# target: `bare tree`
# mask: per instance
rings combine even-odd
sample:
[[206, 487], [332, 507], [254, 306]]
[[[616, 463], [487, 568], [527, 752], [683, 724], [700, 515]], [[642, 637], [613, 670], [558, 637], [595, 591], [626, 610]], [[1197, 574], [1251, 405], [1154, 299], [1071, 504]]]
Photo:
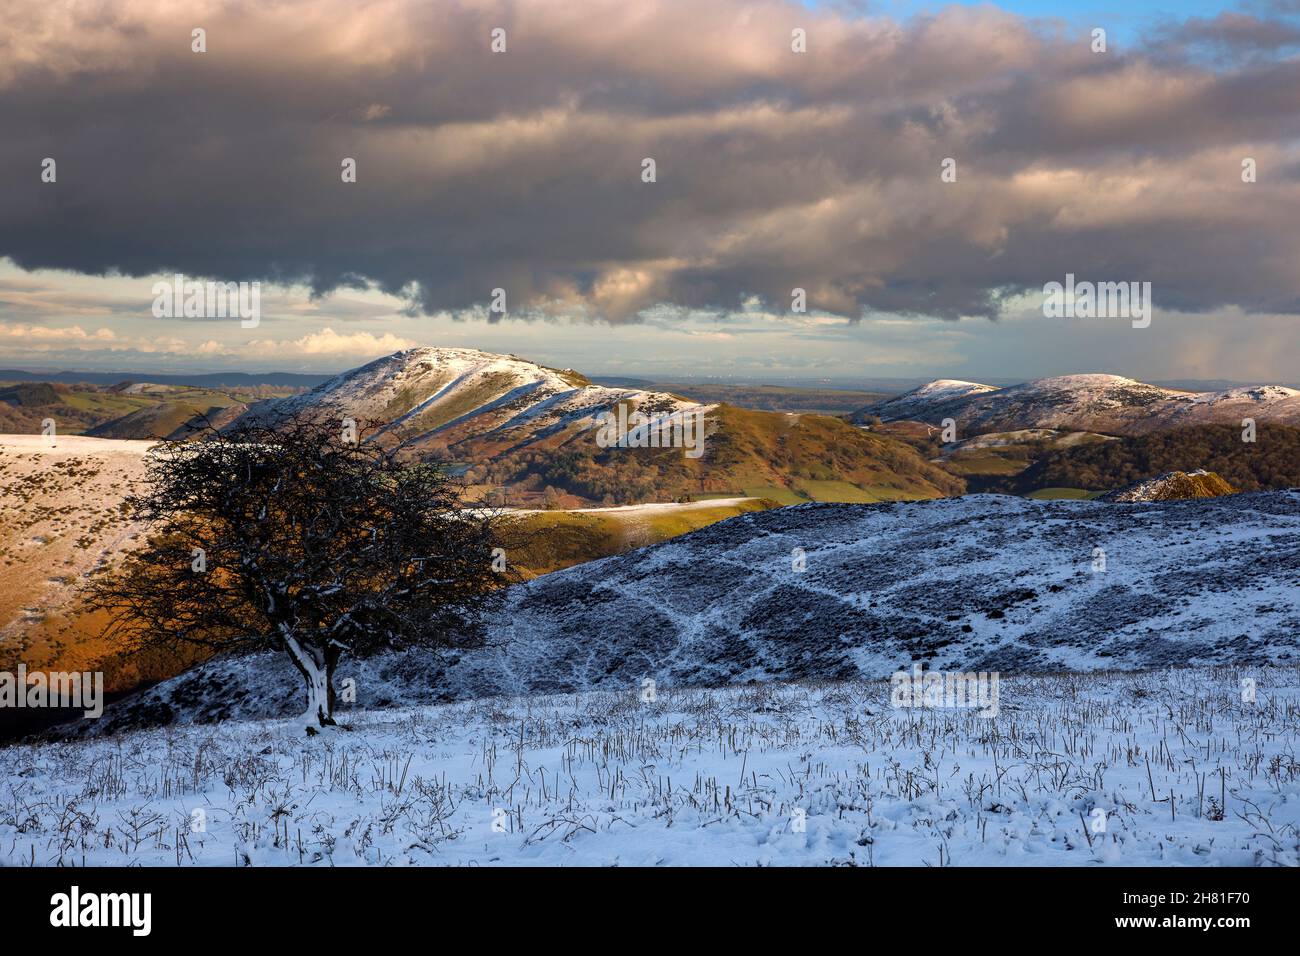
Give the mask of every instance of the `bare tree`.
[[395, 450], [359, 438], [353, 422], [316, 418], [247, 425], [223, 431], [206, 424], [196, 439], [164, 441], [149, 452], [147, 492], [128, 498], [129, 511], [152, 529], [147, 545], [128, 559], [121, 570], [89, 585], [91, 603], [112, 613], [110, 627], [136, 646], [202, 645], [217, 650], [277, 649], [287, 654], [305, 681], [308, 724], [332, 725], [335, 697], [332, 678], [340, 657], [405, 646], [469, 646], [481, 641], [483, 616], [502, 591], [497, 514], [461, 504], [459, 487], [438, 466], [402, 460]]

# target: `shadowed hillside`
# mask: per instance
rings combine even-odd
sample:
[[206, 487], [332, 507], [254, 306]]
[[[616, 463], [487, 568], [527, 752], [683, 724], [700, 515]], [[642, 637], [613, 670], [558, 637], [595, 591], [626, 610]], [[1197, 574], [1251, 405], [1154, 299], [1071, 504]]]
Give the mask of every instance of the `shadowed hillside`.
[[489, 487], [510, 484], [524, 489], [551, 486], [587, 499], [608, 504], [714, 496], [766, 497], [787, 505], [811, 500], [861, 502], [938, 497], [962, 493], [965, 483], [928, 462], [910, 446], [890, 438], [877, 436], [832, 417], [756, 411], [720, 404], [712, 412], [704, 456], [691, 460], [676, 449], [599, 448], [593, 440], [571, 441], [555, 451], [509, 453], [467, 470], [466, 480]]
[[1022, 491], [1054, 486], [1098, 490], [1113, 489], [1167, 472], [1203, 469], [1216, 473], [1238, 490], [1249, 491], [1300, 487], [1300, 428], [1260, 424], [1253, 444], [1242, 440], [1242, 428], [1230, 425], [1209, 425], [1168, 431], [1049, 452], [1015, 478], [1014, 487]]

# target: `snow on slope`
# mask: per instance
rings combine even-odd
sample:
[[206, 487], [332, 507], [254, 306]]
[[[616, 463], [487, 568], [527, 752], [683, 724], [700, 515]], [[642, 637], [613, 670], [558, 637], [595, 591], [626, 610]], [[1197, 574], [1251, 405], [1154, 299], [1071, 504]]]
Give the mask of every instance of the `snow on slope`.
[[52, 445], [43, 435], [0, 435], [0, 666], [20, 654], [34, 668], [62, 658], [71, 668], [90, 664], [104, 648], [98, 641], [83, 654], [67, 652], [75, 639], [61, 630], [69, 625], [61, 616], [78, 598], [77, 589], [93, 569], [132, 548], [141, 528], [122, 514], [119, 505], [126, 494], [141, 487], [145, 476], [145, 455], [152, 442], [103, 439], [81, 436], [59, 436]]
[[959, 380], [939, 379], [928, 383], [906, 393], [869, 406], [863, 411], [878, 415], [885, 421], [904, 419], [926, 419], [930, 409], [935, 406], [997, 391], [997, 387]]
[[[938, 668], [1023, 673], [1297, 661], [1300, 653], [1300, 492], [1291, 491], [1123, 506], [1084, 501], [1040, 501], [996, 495], [877, 505], [804, 505], [739, 516], [662, 543], [543, 576], [515, 588], [491, 628], [493, 647], [456, 655], [407, 652], [341, 665], [340, 676], [355, 679], [359, 706], [371, 707], [490, 696], [633, 687], [649, 676], [664, 686], [714, 686], [749, 681], [879, 678], [919, 661]], [[156, 723], [289, 715], [302, 711], [297, 673], [279, 655], [214, 661], [111, 707], [104, 718], [73, 730], [97, 733]], [[803, 549], [807, 569], [795, 571], [795, 548]]]
[[1034, 428], [1059, 428], [1121, 434], [1141, 434], [1161, 428], [1210, 423], [1239, 424], [1244, 416], [1263, 422], [1300, 425], [1300, 391], [1280, 386], [1252, 386], [1202, 393], [1176, 391], [1109, 374], [1081, 374], [1046, 378], [1004, 388], [974, 386], [965, 391], [952, 385], [969, 385], [943, 380], [860, 410], [859, 419], [875, 414], [886, 420], [914, 419], [935, 424], [948, 416], [956, 420], [961, 435]]
[[[0, 778], [11, 782], [0, 810], [0, 865], [296, 866], [417, 865], [771, 865], [1300, 866], [1299, 670], [1291, 668], [1207, 669], [1002, 680], [996, 717], [961, 709], [894, 709], [888, 683], [776, 684], [711, 691], [662, 691], [645, 703], [634, 689], [352, 714], [350, 731], [306, 739], [296, 721], [250, 722], [134, 733], [119, 739], [0, 748]], [[1242, 679], [1256, 681], [1254, 703], [1242, 699]]]
[[512, 445], [555, 433], [573, 425], [591, 427], [595, 415], [622, 402], [632, 402], [644, 413], [661, 419], [686, 409], [706, 407], [662, 393], [592, 385], [572, 370], [556, 370], [510, 356], [462, 348], [417, 348], [395, 353], [344, 373], [303, 394], [255, 405], [248, 415], [259, 419], [315, 411], [386, 423], [383, 431], [415, 445], [441, 435], [447, 444], [468, 438], [479, 439], [514, 429], [522, 430], [510, 435]]

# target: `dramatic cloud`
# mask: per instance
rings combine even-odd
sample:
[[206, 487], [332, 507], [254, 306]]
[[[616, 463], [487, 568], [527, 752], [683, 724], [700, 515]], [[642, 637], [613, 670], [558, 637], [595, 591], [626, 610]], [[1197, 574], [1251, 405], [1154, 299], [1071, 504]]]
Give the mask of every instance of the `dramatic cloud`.
[[[371, 284], [425, 311], [481, 309], [503, 287], [511, 311], [626, 320], [659, 303], [734, 311], [751, 296], [786, 310], [794, 287], [806, 288], [809, 307], [857, 318], [864, 309], [945, 317], [997, 314], [1008, 297], [1064, 277], [1151, 281], [1157, 306], [1191, 312], [1229, 307], [1278, 315], [1300, 313], [1300, 61], [1286, 51], [1294, 37], [1247, 17], [1226, 16], [1094, 54], [1088, 34], [1056, 33], [990, 7], [956, 8], [901, 23], [760, 0], [614, 0], [430, 3], [420, 0], [169, 3], [162, 0], [52, 4], [18, 0], [0, 21], [0, 252], [24, 267], [134, 276], [168, 273], [306, 284], [316, 292]], [[299, 352], [353, 348], [337, 336], [297, 344]], [[1186, 50], [1210, 41], [1233, 51], [1202, 63]], [[44, 157], [57, 160], [57, 183], [39, 181]], [[792, 29], [807, 30], [807, 53], [791, 52]], [[341, 182], [340, 162], [356, 159], [357, 183]], [[191, 53], [192, 29], [205, 29], [207, 53]], [[657, 161], [657, 183], [641, 182], [643, 158]], [[957, 182], [940, 182], [941, 162], [956, 159]], [[506, 30], [507, 52], [490, 51], [493, 28]], [[1258, 182], [1241, 181], [1244, 158], [1257, 161]]]
[[37, 344], [54, 343], [60, 345], [97, 343], [101, 344], [112, 343], [117, 337], [111, 329], [102, 328], [89, 332], [79, 326], [55, 328], [21, 324], [0, 323], [0, 341], [14, 340], [27, 344]]
[[[240, 348], [240, 353], [250, 355], [272, 353], [293, 356], [338, 356], [358, 358], [368, 358], [387, 354], [418, 345], [415, 341], [387, 333], [377, 336], [369, 332], [347, 333], [338, 333], [327, 327], [320, 331], [308, 334], [293, 341], [255, 340]], [[206, 344], [200, 349], [201, 353], [212, 353], [215, 349], [224, 352], [225, 348], [214, 341]]]

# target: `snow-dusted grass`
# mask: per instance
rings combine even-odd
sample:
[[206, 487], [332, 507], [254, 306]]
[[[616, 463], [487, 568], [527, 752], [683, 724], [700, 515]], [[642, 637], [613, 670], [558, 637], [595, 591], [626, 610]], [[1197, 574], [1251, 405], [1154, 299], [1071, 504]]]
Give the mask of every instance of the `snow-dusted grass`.
[[[294, 865], [525, 864], [1187, 865], [1300, 864], [1300, 668], [1253, 671], [1209, 669], [1002, 679], [996, 719], [961, 710], [891, 709], [888, 683], [780, 684], [691, 691], [659, 690], [656, 702], [642, 703], [638, 689], [352, 714], [352, 729], [306, 739], [293, 721], [249, 722], [148, 731], [95, 741], [0, 749], [0, 864]], [[1240, 678], [1257, 680], [1256, 703], [1242, 701]], [[1107, 814], [1104, 833], [1091, 826], [1096, 807]], [[198, 809], [206, 829], [191, 830]]]

